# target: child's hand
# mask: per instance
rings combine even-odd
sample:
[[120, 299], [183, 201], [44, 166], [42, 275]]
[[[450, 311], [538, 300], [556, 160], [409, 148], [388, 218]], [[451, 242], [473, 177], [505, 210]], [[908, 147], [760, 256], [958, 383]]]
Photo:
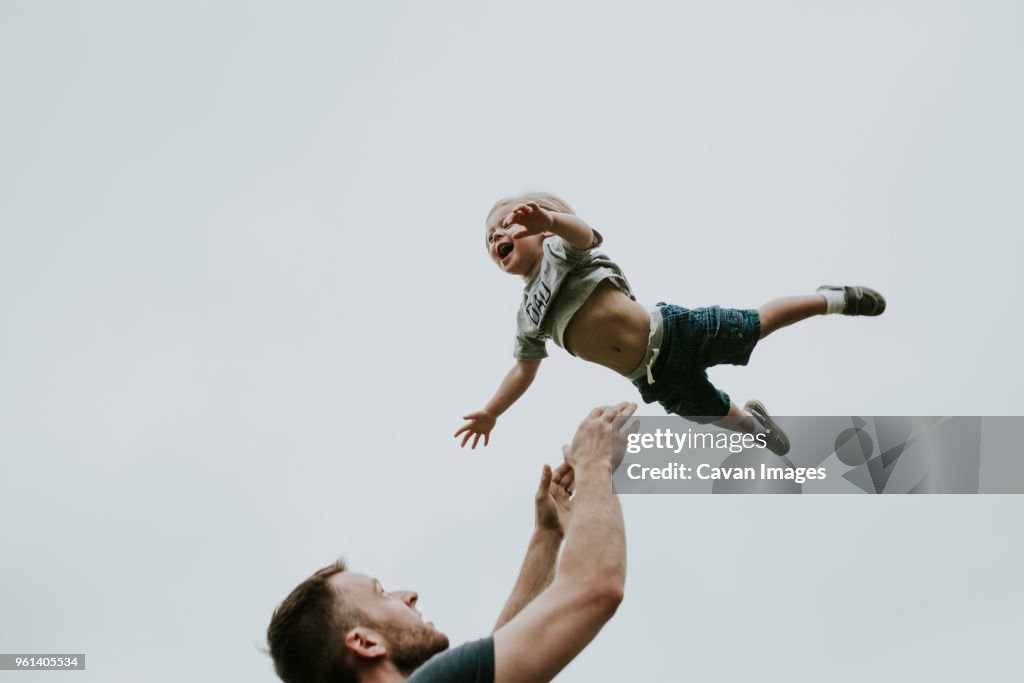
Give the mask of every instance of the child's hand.
[[455, 439], [462, 433], [466, 433], [459, 447], [464, 447], [470, 438], [473, 437], [473, 442], [471, 448], [475, 449], [482, 435], [484, 442], [484, 447], [488, 445], [490, 432], [496, 424], [497, 417], [485, 410], [470, 413], [462, 418], [469, 421], [459, 429], [454, 435]]
[[535, 202], [528, 202], [516, 206], [502, 221], [502, 226], [507, 228], [513, 225], [519, 225], [526, 229], [512, 235], [513, 240], [532, 235], [540, 234], [551, 229], [554, 224], [554, 218], [550, 212], [542, 208]]

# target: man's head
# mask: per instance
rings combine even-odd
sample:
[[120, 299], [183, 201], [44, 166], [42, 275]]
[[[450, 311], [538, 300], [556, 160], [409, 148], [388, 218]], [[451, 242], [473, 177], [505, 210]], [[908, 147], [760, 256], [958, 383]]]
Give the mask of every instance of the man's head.
[[502, 225], [504, 218], [519, 204], [533, 201], [544, 209], [555, 212], [573, 214], [572, 210], [565, 201], [555, 195], [547, 193], [526, 193], [521, 195], [498, 200], [491, 209], [485, 223], [485, 240], [489, 255], [494, 262], [506, 273], [525, 276], [529, 275], [542, 255], [542, 242], [552, 233], [544, 233], [513, 240], [512, 235], [521, 230], [520, 226], [511, 225], [506, 227]]
[[408, 675], [433, 655], [448, 648], [448, 638], [434, 627], [433, 622], [424, 622], [415, 606], [419, 596], [411, 591], [386, 592], [377, 580], [365, 575], [349, 572], [342, 560], [319, 570], [296, 587], [274, 612], [267, 634], [270, 653], [279, 676], [287, 683], [315, 681], [359, 681], [360, 672], [376, 667], [391, 665], [404, 675]]

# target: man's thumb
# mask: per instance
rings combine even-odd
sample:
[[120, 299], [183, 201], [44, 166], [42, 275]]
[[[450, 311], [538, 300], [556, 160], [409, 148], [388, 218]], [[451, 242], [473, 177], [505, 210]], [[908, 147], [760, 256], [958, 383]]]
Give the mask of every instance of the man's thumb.
[[546, 495], [552, 479], [552, 471], [549, 465], [545, 464], [543, 467], [541, 480], [537, 492], [538, 496]]

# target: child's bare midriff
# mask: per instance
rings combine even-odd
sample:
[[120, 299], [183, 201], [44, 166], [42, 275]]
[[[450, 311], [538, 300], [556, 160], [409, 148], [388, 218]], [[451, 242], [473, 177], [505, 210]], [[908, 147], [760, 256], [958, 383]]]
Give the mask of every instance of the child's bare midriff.
[[650, 329], [650, 317], [645, 307], [629, 298], [610, 281], [605, 279], [595, 290], [583, 305], [574, 315], [565, 330], [564, 341], [566, 349], [578, 357], [607, 367], [625, 376], [636, 368], [643, 360], [647, 347]]

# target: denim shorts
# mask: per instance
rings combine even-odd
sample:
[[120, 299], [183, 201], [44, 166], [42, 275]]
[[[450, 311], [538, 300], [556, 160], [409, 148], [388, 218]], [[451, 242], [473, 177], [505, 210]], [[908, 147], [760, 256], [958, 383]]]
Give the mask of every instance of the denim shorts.
[[761, 333], [761, 321], [757, 309], [730, 309], [717, 306], [690, 309], [658, 302], [663, 319], [663, 328], [659, 351], [651, 370], [652, 382], [643, 376], [634, 381], [646, 403], [659, 402], [668, 413], [679, 415], [698, 423], [713, 423], [728, 414], [730, 404], [729, 395], [713, 386], [707, 376], [706, 368], [721, 364], [746, 365]]

